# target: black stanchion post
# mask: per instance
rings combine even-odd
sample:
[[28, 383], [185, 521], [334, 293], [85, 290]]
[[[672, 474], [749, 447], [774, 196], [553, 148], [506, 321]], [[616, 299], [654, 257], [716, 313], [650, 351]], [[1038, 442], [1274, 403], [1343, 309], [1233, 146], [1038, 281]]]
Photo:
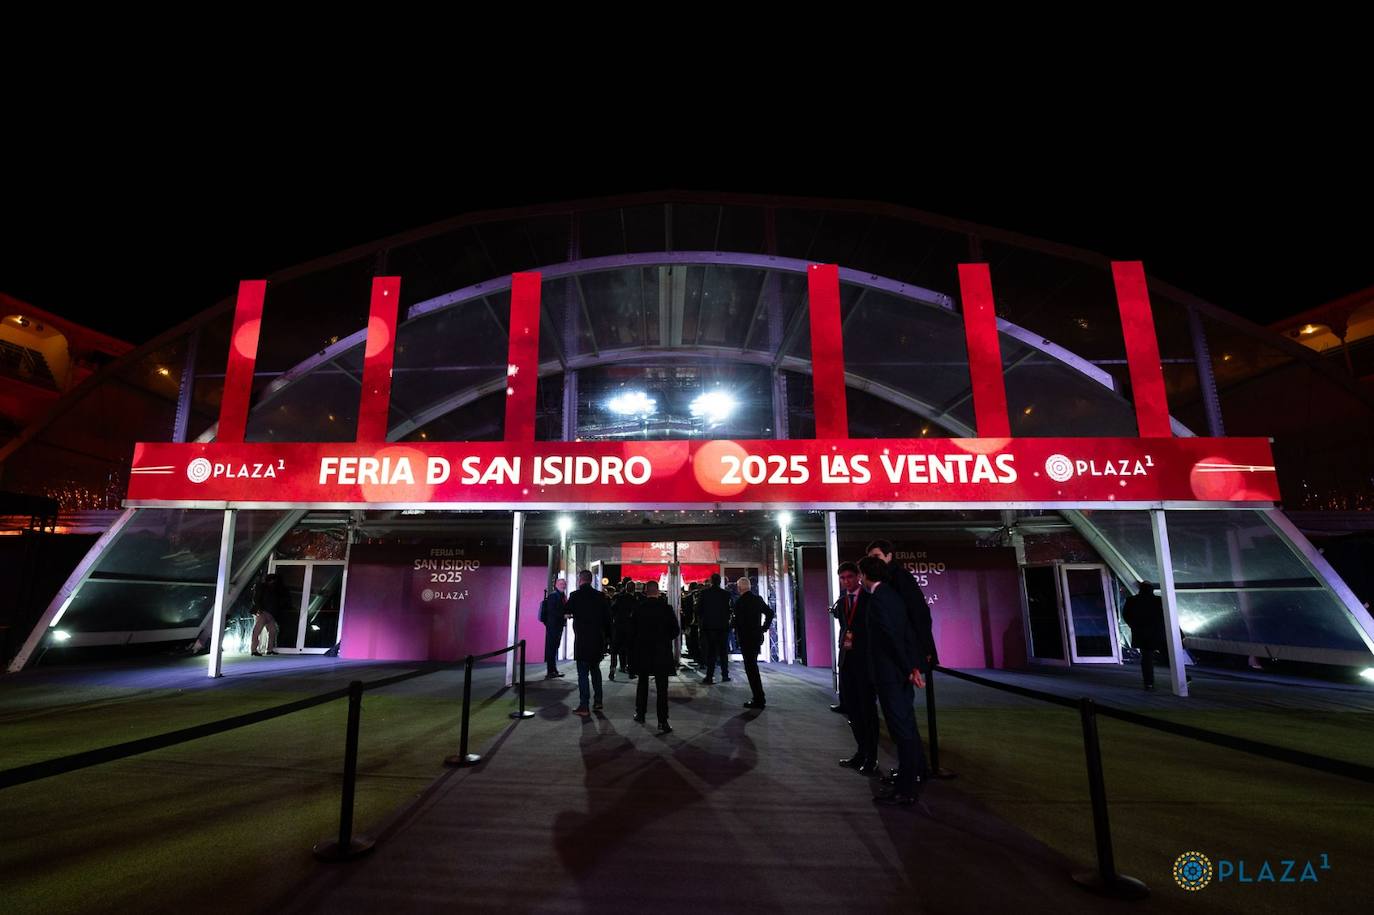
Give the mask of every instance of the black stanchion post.
[[926, 682], [925, 686], [930, 754], [930, 777], [935, 778], [955, 778], [957, 774], [940, 766], [938, 731], [936, 709], [934, 667], [925, 676]]
[[534, 717], [534, 712], [526, 710], [526, 640], [522, 639], [518, 642], [519, 662], [520, 668], [518, 685], [519, 705], [518, 711], [511, 713], [510, 717], [514, 719], [524, 719]]
[[468, 753], [469, 741], [469, 726], [470, 704], [474, 658], [470, 654], [465, 660], [463, 703], [462, 710], [459, 754], [445, 758], [445, 765], [452, 767], [465, 767], [474, 765], [480, 761], [480, 755]]
[[349, 685], [346, 739], [339, 832], [337, 840], [326, 840], [316, 844], [313, 849], [314, 856], [321, 860], [332, 861], [346, 860], [360, 856], [374, 848], [374, 840], [364, 836], [356, 836], [352, 834], [361, 705], [363, 686], [362, 681], [352, 681]]
[[1095, 706], [1092, 698], [1082, 697], [1079, 702], [1097, 849], [1098, 869], [1074, 874], [1074, 880], [1084, 887], [1099, 893], [1117, 898], [1139, 900], [1149, 896], [1149, 888], [1137, 879], [1117, 873], [1114, 860]]

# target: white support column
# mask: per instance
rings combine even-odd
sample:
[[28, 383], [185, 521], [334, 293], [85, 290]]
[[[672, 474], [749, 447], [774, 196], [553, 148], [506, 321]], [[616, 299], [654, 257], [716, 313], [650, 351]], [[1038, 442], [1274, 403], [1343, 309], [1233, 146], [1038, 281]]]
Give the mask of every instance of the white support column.
[[[839, 600], [840, 592], [837, 569], [840, 562], [838, 550], [837, 525], [836, 513], [828, 510], [825, 514], [826, 536], [825, 544], [826, 554], [826, 577], [829, 608], [833, 608]], [[840, 634], [840, 625], [837, 619], [832, 617], [832, 638], [828, 649], [832, 656], [832, 670], [835, 692], [838, 692], [839, 676], [839, 667], [838, 646]]]
[[1185, 658], [1182, 645], [1172, 560], [1165, 515], [1163, 509], [1151, 509], [1150, 513], [1156, 554], [1160, 575], [1161, 598], [1164, 606], [1166, 633], [1172, 691], [1176, 695], [1184, 697], [1188, 695], [1186, 676]]
[[236, 524], [236, 509], [227, 509], [224, 514], [221, 542], [216, 577], [215, 599], [211, 626], [208, 677], [217, 678], [222, 676], [222, 646], [226, 612], [226, 602], [232, 563], [232, 558]]
[[339, 602], [339, 610], [336, 634], [336, 646], [341, 650], [347, 602], [348, 577], [351, 558], [351, 548], [356, 535], [357, 526], [362, 520], [365, 512], [359, 511], [351, 511], [346, 527], [346, 542]]
[[792, 583], [791, 552], [787, 547], [788, 529], [784, 526], [780, 531], [780, 548], [781, 592], [779, 602], [779, 615], [781, 622], [779, 629], [780, 642], [779, 662], [790, 664], [795, 661], [795, 618]]
[[[524, 512], [516, 511], [513, 515], [513, 527], [508, 612], [508, 645], [515, 644], [518, 640], [519, 603], [520, 599], [520, 582], [522, 573]], [[517, 651], [506, 653], [506, 686], [514, 685], [516, 673]]]

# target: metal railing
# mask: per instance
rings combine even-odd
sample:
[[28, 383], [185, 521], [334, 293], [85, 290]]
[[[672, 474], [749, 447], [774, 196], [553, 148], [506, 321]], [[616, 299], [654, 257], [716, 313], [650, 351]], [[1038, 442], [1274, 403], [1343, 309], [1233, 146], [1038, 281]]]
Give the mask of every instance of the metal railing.
[[[269, 708], [109, 746], [0, 771], [0, 790], [150, 752], [282, 717], [347, 697], [348, 704], [338, 836], [318, 843], [313, 848], [316, 858], [329, 861], [346, 860], [365, 853], [375, 845], [375, 839], [355, 834], [353, 827], [362, 700], [364, 692], [452, 668], [447, 665], [427, 664], [416, 670], [367, 682], [354, 680], [346, 687]], [[509, 714], [512, 719], [521, 720], [535, 716], [526, 707], [525, 640], [485, 654], [465, 657], [463, 704], [459, 755], [446, 758], [445, 763], [468, 766], [480, 761], [480, 757], [468, 752], [473, 662], [516, 650], [520, 652], [520, 671], [518, 685], [519, 709]]]
[[[1112, 841], [1097, 719], [1101, 715], [1170, 734], [1323, 772], [1374, 784], [1374, 767], [1331, 758], [1169, 721], [1097, 703], [1089, 697], [1073, 698], [991, 679], [937, 665], [933, 670], [958, 679], [1078, 711], [1083, 736], [1098, 865], [1094, 871], [1074, 873], [1074, 880], [1088, 888], [1117, 898], [1142, 899], [1148, 896], [1149, 888], [1138, 879], [1117, 872]], [[938, 730], [934, 685], [935, 677], [933, 672], [926, 676], [927, 727], [931, 773], [936, 777], [953, 777], [953, 773], [940, 768]]]

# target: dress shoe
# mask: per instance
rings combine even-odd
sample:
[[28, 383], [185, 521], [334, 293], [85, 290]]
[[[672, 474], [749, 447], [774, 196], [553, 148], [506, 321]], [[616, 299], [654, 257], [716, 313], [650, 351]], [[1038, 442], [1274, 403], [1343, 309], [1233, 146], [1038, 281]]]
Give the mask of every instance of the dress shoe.
[[714, 678], [708, 677], [702, 681], [702, 685], [713, 685], [715, 682]]
[[849, 768], [858, 770], [862, 768], [866, 761], [860, 754], [849, 758], [841, 759], [838, 764], [842, 767]]
[[612, 683], [616, 679], [613, 671], [612, 673], [610, 673], [608, 678]]
[[276, 651], [274, 650], [270, 650], [265, 653], [268, 655], [276, 655], [280, 654]]
[[873, 761], [866, 761], [855, 769], [858, 773], [867, 777], [872, 777], [878, 775], [881, 770], [877, 763]]
[[633, 721], [641, 724], [645, 723], [645, 715], [641, 713], [636, 713], [633, 717]]
[[599, 711], [603, 709], [603, 703], [600, 701], [596, 701], [593, 703], [592, 710]]
[[590, 717], [590, 710], [585, 706], [579, 706], [574, 710], [574, 714], [583, 717]]
[[723, 682], [730, 682], [732, 678], [727, 675], [723, 675], [721, 678], [722, 683]]
[[259, 657], [263, 656], [261, 652], [256, 651], [252, 651], [251, 654], [252, 656]]
[[842, 705], [838, 704], [833, 704], [829, 706], [831, 711], [840, 714], [844, 714], [844, 710]]
[[750, 699], [743, 704], [745, 708], [760, 710], [763, 710], [766, 706], [763, 701]]
[[659, 723], [659, 734], [666, 734], [671, 733], [673, 729], [672, 730], [671, 726], [665, 721]]

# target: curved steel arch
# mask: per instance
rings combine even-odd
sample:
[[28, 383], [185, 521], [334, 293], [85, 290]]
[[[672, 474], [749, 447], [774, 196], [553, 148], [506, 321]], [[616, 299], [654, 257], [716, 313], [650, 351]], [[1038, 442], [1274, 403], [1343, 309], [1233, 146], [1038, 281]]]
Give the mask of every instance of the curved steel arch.
[[[729, 266], [805, 275], [810, 262], [801, 259], [733, 252], [697, 252], [657, 252], [585, 259], [550, 265], [537, 270], [545, 280], [563, 279], [636, 267], [671, 266]], [[1058, 344], [1004, 319], [997, 318], [998, 331], [1003, 334], [1069, 368], [1090, 381], [1116, 394], [1116, 389], [1111, 375]], [[343, 354], [365, 344], [366, 331], [364, 327], [294, 366], [265, 387], [253, 409], [263, 407], [317, 369], [333, 364]], [[841, 267], [840, 282], [884, 293], [945, 312], [954, 312], [953, 299], [942, 293], [874, 274]], [[716, 355], [736, 361], [774, 365], [810, 374], [810, 360], [784, 356], [778, 359], [762, 351], [743, 351], [736, 347], [640, 347], [625, 349], [638, 351], [637, 355], [625, 358], [670, 358], [673, 353]], [[415, 304], [408, 309], [402, 327], [422, 318], [511, 289], [510, 274], [444, 293]], [[448, 411], [433, 412], [436, 406], [450, 402], [450, 411], [505, 386], [503, 381], [495, 380], [446, 397], [434, 405], [426, 406], [387, 435], [393, 441]], [[603, 350], [590, 359], [583, 357], [561, 357], [558, 362], [541, 365], [540, 376], [605, 361], [618, 350]], [[852, 387], [875, 390], [886, 387], [855, 372], [847, 372], [846, 381]], [[919, 415], [944, 424], [949, 422], [927, 404]], [[198, 443], [213, 441], [218, 428], [215, 423], [195, 439]], [[1180, 422], [1171, 418], [1177, 434], [1192, 435]], [[918, 404], [917, 399], [895, 392]]]

